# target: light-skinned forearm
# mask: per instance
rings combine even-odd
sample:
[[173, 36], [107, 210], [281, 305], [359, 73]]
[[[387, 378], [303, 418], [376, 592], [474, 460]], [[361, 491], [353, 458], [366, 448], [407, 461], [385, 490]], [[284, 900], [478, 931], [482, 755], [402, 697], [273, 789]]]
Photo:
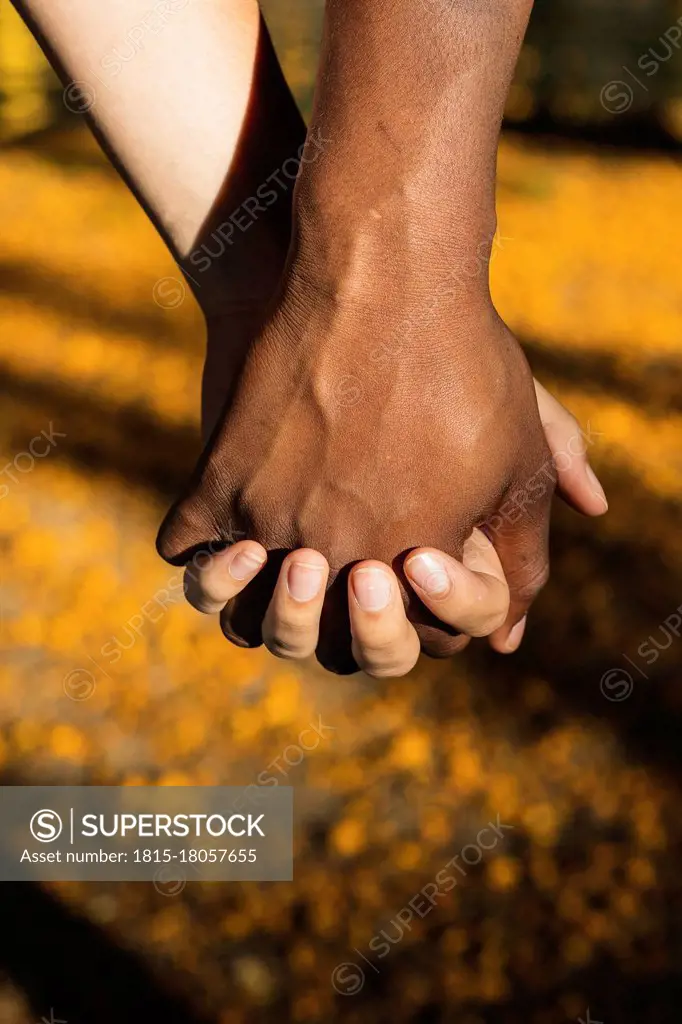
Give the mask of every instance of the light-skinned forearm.
[[[67, 101], [82, 102], [99, 137], [179, 259], [189, 257], [207, 233], [292, 152], [303, 138], [303, 125], [284, 81], [263, 25], [256, 0], [161, 0], [151, 7], [148, 0], [116, 0], [116, 4], [94, 0], [14, 0], [62, 78], [80, 84], [66, 91]], [[248, 264], [243, 245], [239, 254], [229, 251], [199, 282], [198, 298], [203, 301], [216, 279], [221, 282]], [[258, 234], [267, 260], [267, 237], [273, 229], [289, 232], [289, 203], [284, 202], [262, 219], [248, 241], [251, 252]]]

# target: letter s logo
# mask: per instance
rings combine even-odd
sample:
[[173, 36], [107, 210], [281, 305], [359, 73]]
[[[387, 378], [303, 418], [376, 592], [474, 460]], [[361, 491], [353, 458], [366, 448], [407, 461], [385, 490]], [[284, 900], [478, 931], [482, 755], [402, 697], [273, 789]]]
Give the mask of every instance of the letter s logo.
[[30, 826], [31, 833], [35, 839], [41, 842], [51, 842], [57, 839], [62, 832], [63, 824], [61, 819], [57, 812], [48, 809], [44, 809], [35, 813], [31, 819]]

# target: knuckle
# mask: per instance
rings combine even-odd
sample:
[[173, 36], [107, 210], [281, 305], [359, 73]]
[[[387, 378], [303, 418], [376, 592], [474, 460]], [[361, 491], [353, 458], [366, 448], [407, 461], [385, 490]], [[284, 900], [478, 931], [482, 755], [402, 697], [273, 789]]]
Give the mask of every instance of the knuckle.
[[298, 639], [309, 635], [313, 627], [312, 622], [304, 618], [299, 620], [279, 612], [270, 618], [266, 617], [264, 628], [269, 635], [287, 638], [294, 642]]
[[480, 599], [479, 606], [471, 620], [468, 628], [463, 629], [465, 633], [472, 637], [486, 637], [505, 623], [508, 614], [510, 601], [509, 590], [507, 584], [500, 581], [489, 579], [486, 592]]
[[277, 638], [271, 638], [265, 641], [265, 646], [273, 656], [283, 660], [295, 660], [303, 658], [313, 652], [300, 644], [292, 643], [279, 637]]
[[478, 621], [475, 626], [466, 632], [473, 637], [487, 637], [504, 624], [506, 620], [508, 612], [508, 601], [504, 609], [499, 609], [493, 612], [488, 613], [483, 619]]
[[491, 608], [486, 627], [486, 633], [483, 635], [489, 635], [504, 624], [508, 615], [510, 604], [510, 596], [508, 588], [499, 586], [498, 591], [498, 597], [493, 608]]
[[486, 631], [485, 636], [489, 635], [504, 625], [508, 615], [509, 607], [509, 602], [507, 601], [503, 609], [501, 609], [493, 615], [490, 618], [486, 626]]
[[372, 678], [381, 679], [397, 678], [406, 674], [415, 666], [413, 661], [408, 662], [404, 660], [392, 660], [382, 663], [375, 663], [371, 662], [362, 666], [364, 672]]
[[200, 581], [186, 574], [183, 583], [184, 596], [187, 603], [197, 611], [203, 614], [213, 614], [221, 610], [227, 602], [229, 595], [221, 594], [218, 590], [207, 585], [207, 580]]
[[266, 647], [275, 657], [287, 660], [304, 658], [311, 654], [315, 649], [317, 637], [317, 632], [309, 625], [279, 619], [272, 627], [264, 629], [263, 640]]
[[396, 634], [382, 638], [375, 638], [369, 642], [356, 641], [356, 659], [365, 673], [374, 678], [381, 679], [398, 677], [404, 675], [412, 669], [416, 663], [419, 655], [418, 643], [415, 634], [414, 643], [410, 643], [409, 638]]
[[214, 535], [213, 521], [202, 501], [194, 495], [177, 503], [168, 512], [158, 532], [156, 544], [158, 553], [165, 561], [176, 565], [185, 563], [195, 547], [209, 542]]
[[364, 660], [368, 662], [379, 664], [391, 663], [397, 660], [397, 656], [401, 651], [401, 642], [399, 636], [393, 635], [375, 636], [370, 638], [359, 635], [356, 638], [358, 647]]

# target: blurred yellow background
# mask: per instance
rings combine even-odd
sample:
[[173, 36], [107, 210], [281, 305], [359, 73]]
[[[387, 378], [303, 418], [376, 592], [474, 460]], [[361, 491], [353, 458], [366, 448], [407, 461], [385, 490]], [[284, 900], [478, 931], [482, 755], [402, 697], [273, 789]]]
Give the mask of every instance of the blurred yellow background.
[[[305, 1022], [555, 1024], [576, 1021], [679, 1023], [682, 992], [681, 778], [682, 644], [674, 615], [682, 603], [682, 296], [680, 268], [682, 172], [674, 138], [682, 53], [673, 55], [645, 108], [634, 102], [618, 132], [599, 95], [659, 37], [659, 28], [611, 47], [599, 71], [564, 48], [551, 66], [576, 72], [564, 88], [541, 69], [571, 11], [557, 3], [555, 26], [540, 3], [510, 102], [512, 124], [500, 149], [499, 230], [505, 241], [491, 268], [498, 309], [523, 342], [537, 376], [577, 414], [589, 435], [591, 458], [605, 485], [612, 511], [595, 523], [557, 506], [551, 583], [534, 608], [521, 652], [506, 661], [479, 645], [452, 664], [423, 663], [407, 679], [379, 683], [286, 666], [260, 651], [240, 651], [178, 599], [178, 574], [159, 561], [152, 546], [159, 519], [198, 451], [198, 402], [203, 343], [201, 319], [188, 293], [177, 306], [154, 302], [159, 280], [179, 275], [162, 244], [77, 117], [62, 109], [61, 92], [28, 34], [4, 0], [0, 6], [1, 124], [5, 145], [0, 164], [0, 453], [3, 470], [0, 506], [0, 765], [3, 781], [41, 782], [249, 784], [265, 771], [297, 789], [299, 819], [294, 884], [189, 885], [173, 896], [142, 883], [0, 887], [0, 1022], [30, 1024], [52, 1011], [72, 1024]], [[304, 107], [309, 104], [321, 4], [270, 3], [266, 4], [285, 66]], [[399, 931], [401, 910], [497, 816], [511, 828], [427, 915]], [[320, 728], [320, 743], [299, 761], [297, 738], [313, 722]], [[675, 5], [631, 4], [633, 16], [646, 7], [670, 25]], [[384, 958], [368, 945], [383, 929], [393, 940]], [[586, 142], [597, 129], [614, 138], [610, 148]]]

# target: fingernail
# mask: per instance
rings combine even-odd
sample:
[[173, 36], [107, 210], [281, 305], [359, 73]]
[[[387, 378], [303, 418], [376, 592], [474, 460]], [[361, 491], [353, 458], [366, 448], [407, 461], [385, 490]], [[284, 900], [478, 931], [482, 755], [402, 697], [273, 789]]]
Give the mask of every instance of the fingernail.
[[520, 644], [525, 631], [527, 616], [525, 616], [518, 622], [517, 622], [511, 630], [507, 639], [506, 645], [506, 649], [511, 652], [515, 651]]
[[352, 574], [352, 586], [355, 597], [361, 609], [365, 611], [376, 612], [386, 608], [390, 602], [392, 591], [392, 582], [390, 576], [384, 571], [374, 568], [363, 568], [355, 570]]
[[251, 550], [237, 552], [228, 565], [228, 571], [231, 577], [237, 581], [241, 582], [256, 574], [259, 569], [265, 564], [266, 558], [259, 559]]
[[322, 567], [308, 563], [296, 561], [289, 563], [286, 580], [288, 589], [292, 598], [299, 602], [308, 602], [318, 595], [321, 587], [324, 572]]
[[443, 561], [439, 558], [429, 553], [422, 553], [407, 560], [405, 570], [409, 578], [415, 582], [427, 595], [435, 597], [444, 597], [450, 590], [452, 586], [452, 581]]
[[606, 498], [604, 490], [600, 482], [590, 464], [588, 463], [586, 467], [586, 471], [589, 481], [592, 486], [594, 496], [602, 501], [606, 511], [608, 508], [608, 502]]

